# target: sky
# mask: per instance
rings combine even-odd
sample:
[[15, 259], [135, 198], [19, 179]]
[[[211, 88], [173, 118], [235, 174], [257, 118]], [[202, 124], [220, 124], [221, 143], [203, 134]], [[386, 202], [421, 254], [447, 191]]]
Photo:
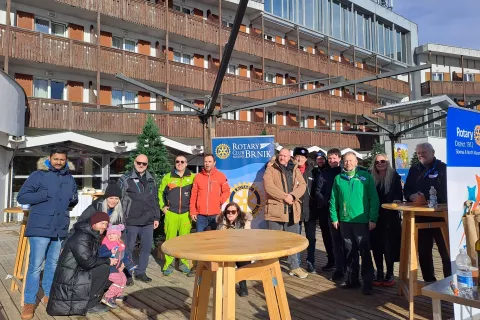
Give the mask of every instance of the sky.
[[393, 0], [393, 11], [418, 24], [419, 40], [419, 45], [430, 43], [449, 45], [480, 50], [480, 0]]

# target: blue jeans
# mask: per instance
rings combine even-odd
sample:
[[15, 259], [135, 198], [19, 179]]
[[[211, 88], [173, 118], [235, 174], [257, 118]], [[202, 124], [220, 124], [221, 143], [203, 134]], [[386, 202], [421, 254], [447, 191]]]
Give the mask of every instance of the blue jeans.
[[[283, 222], [267, 221], [267, 228], [270, 230], [277, 230], [295, 233], [299, 234], [299, 225], [298, 223], [294, 224]], [[299, 263], [299, 259], [298, 254], [294, 254], [289, 256], [288, 255], [287, 261], [290, 267], [290, 270], [293, 270], [299, 268], [300, 264]]]
[[142, 226], [126, 226], [126, 235], [127, 241], [126, 243], [128, 252], [133, 260], [133, 253], [138, 235], [140, 238], [140, 251], [137, 269], [135, 271], [136, 276], [146, 273], [146, 269], [148, 265], [150, 255], [152, 247], [153, 239], [153, 235], [154, 229], [153, 224]]
[[45, 260], [45, 263], [42, 282], [42, 286], [45, 296], [49, 296], [54, 276], [55, 271], [60, 253], [61, 246], [63, 239], [42, 237], [29, 237], [30, 249], [28, 271], [26, 277], [26, 283], [24, 295], [25, 304], [35, 304], [38, 290], [42, 265]]
[[212, 230], [216, 230], [217, 226], [216, 220], [217, 216], [217, 215], [208, 216], [206, 215], [198, 214], [197, 216], [196, 227], [196, 231], [198, 232], [202, 232], [206, 230], [208, 226], [210, 226]]

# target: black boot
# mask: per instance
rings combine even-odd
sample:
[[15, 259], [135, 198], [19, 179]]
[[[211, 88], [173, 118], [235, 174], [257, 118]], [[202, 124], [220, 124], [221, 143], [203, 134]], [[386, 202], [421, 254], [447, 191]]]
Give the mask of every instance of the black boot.
[[361, 287], [361, 284], [358, 277], [358, 274], [354, 275], [353, 275], [349, 272], [347, 272], [347, 277], [346, 281], [341, 284], [340, 287], [344, 289], [352, 289]]
[[245, 280], [241, 281], [239, 283], [240, 288], [239, 289], [239, 293], [238, 293], [240, 297], [243, 297], [248, 296], [248, 291], [247, 287], [246, 282]]

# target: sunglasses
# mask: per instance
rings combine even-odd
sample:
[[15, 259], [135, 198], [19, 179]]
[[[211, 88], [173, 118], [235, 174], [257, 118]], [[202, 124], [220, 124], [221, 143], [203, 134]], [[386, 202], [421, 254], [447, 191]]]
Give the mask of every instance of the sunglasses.
[[227, 210], [226, 212], [227, 216], [229, 214], [233, 214], [231, 215], [236, 214], [237, 214], [237, 210]]
[[386, 160], [378, 160], [374, 162], [376, 163], [374, 164], [381, 164], [379, 163], [384, 164], [386, 163]]
[[136, 161], [136, 164], [142, 166], [148, 166], [148, 163], [146, 162], [142, 162]]
[[179, 160], [174, 161], [178, 164], [179, 163], [183, 164], [187, 162], [186, 161], [180, 160]]

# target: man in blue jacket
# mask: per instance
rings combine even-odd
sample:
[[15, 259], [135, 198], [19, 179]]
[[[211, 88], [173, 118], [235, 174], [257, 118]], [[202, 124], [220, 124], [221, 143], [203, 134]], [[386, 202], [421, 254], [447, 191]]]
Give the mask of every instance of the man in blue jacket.
[[70, 221], [68, 208], [75, 206], [78, 201], [76, 182], [68, 170], [74, 170], [72, 163], [67, 164], [67, 149], [53, 148], [48, 158], [41, 158], [37, 163], [37, 171], [33, 172], [21, 188], [17, 196], [17, 201], [23, 205], [30, 205], [30, 209], [25, 234], [29, 239], [30, 249], [29, 262], [24, 295], [25, 304], [22, 310], [21, 319], [26, 320], [33, 318], [42, 265], [45, 261], [42, 285], [45, 296], [42, 302], [47, 303], [62, 243], [67, 235]]

